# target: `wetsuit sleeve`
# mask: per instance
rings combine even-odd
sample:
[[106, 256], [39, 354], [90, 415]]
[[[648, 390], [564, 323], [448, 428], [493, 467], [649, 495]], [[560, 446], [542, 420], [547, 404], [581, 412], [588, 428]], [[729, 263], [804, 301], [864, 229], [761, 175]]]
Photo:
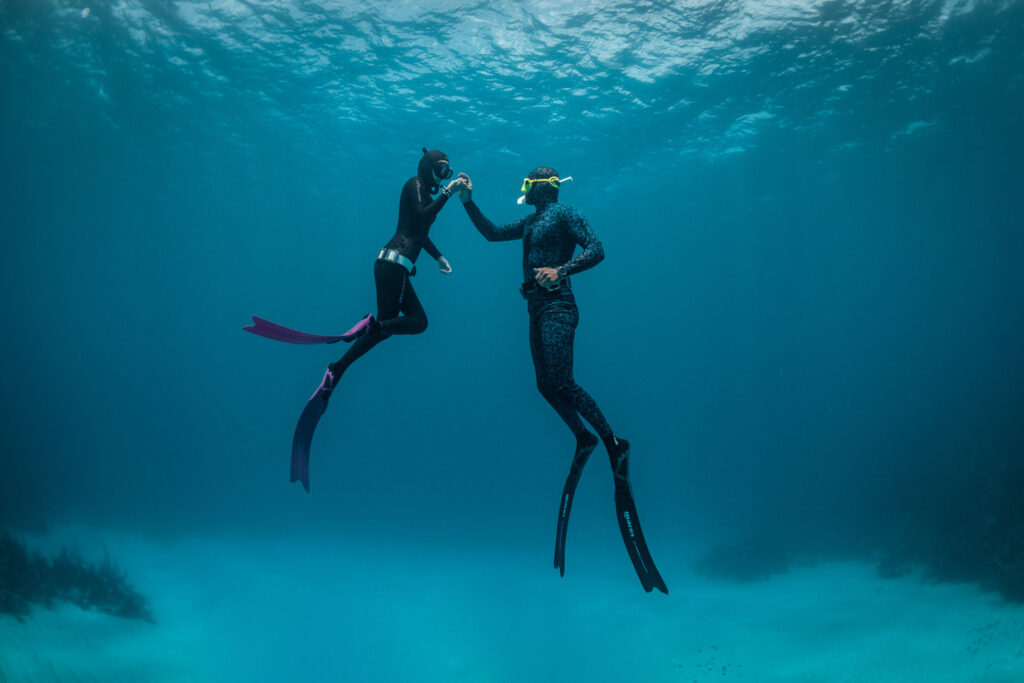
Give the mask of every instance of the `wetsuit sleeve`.
[[403, 199], [413, 211], [416, 221], [420, 223], [432, 221], [448, 200], [448, 196], [444, 193], [438, 194], [440, 195], [424, 207], [423, 200], [430, 200], [429, 193], [424, 197], [425, 192], [421, 182], [416, 178], [411, 178], [403, 188]]
[[433, 258], [437, 260], [442, 256], [439, 250], [432, 242], [429, 237], [425, 241], [423, 245], [423, 249]]
[[473, 201], [467, 201], [463, 205], [467, 213], [477, 230], [489, 241], [509, 241], [523, 238], [524, 226], [529, 217], [525, 218], [518, 221], [501, 226], [496, 226], [488, 219], [482, 213]]
[[571, 275], [594, 267], [604, 259], [604, 251], [603, 246], [591, 229], [585, 218], [577, 211], [570, 209], [566, 214], [565, 218], [569, 233], [576, 244], [580, 245], [583, 251], [564, 265], [566, 275]]

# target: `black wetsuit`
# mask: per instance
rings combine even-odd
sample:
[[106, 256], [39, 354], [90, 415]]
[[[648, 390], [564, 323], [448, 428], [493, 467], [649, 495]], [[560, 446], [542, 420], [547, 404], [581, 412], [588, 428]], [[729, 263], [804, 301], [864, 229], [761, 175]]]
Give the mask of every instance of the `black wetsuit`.
[[[529, 336], [538, 389], [578, 438], [586, 438], [586, 429], [579, 416], [587, 420], [602, 439], [612, 438], [612, 431], [595, 401], [573, 378], [574, 333], [578, 323], [579, 313], [568, 280], [563, 279], [561, 289], [551, 292], [535, 283], [535, 268], [563, 266], [567, 276], [589, 269], [604, 259], [603, 247], [581, 214], [573, 208], [553, 202], [540, 207], [537, 212], [508, 225], [496, 226], [484, 216], [474, 202], [470, 201], [463, 204], [475, 227], [489, 241], [523, 240], [523, 266], [524, 288], [530, 320]], [[583, 251], [573, 258], [577, 244]]]
[[405, 266], [392, 261], [396, 251], [407, 264], [414, 263], [423, 248], [438, 260], [441, 254], [428, 238], [429, 229], [450, 195], [446, 189], [436, 200], [430, 196], [439, 190], [439, 181], [451, 176], [448, 158], [443, 152], [424, 148], [416, 176], [406, 182], [401, 192], [397, 230], [374, 265], [374, 274], [377, 292], [377, 318], [367, 316], [343, 336], [320, 337], [291, 330], [254, 318], [254, 323], [286, 337], [281, 339], [298, 343], [310, 343], [309, 337], [316, 339], [312, 343], [333, 343], [341, 340], [354, 342], [343, 357], [328, 367], [317, 389], [307, 402], [299, 418], [292, 440], [291, 481], [299, 481], [309, 492], [309, 458], [312, 440], [316, 428], [342, 375], [354, 361], [392, 334], [418, 334], [426, 330], [427, 322], [426, 315], [413, 289]]
[[[428, 323], [426, 314], [412, 286], [409, 273], [401, 264], [385, 261], [375, 261], [374, 272], [377, 295], [377, 325], [369, 333], [355, 340], [344, 356], [331, 366], [336, 381], [352, 363], [392, 334], [412, 335], [424, 332]], [[409, 179], [403, 187], [400, 198], [397, 230], [385, 248], [395, 250], [414, 263], [423, 249], [435, 259], [440, 258], [440, 252], [429, 238], [429, 230], [437, 215], [449, 198], [444, 192], [435, 199], [431, 197], [430, 190], [438, 187], [419, 175]]]

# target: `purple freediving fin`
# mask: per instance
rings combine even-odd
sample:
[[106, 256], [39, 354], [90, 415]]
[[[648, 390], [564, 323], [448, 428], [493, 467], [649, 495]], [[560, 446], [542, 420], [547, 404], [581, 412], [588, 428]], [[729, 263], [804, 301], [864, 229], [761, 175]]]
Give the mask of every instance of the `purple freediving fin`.
[[327, 406], [331, 394], [336, 384], [337, 380], [329, 366], [321, 382], [305, 407], [299, 419], [293, 436], [290, 477], [291, 482], [299, 481], [309, 493], [309, 457], [312, 438], [317, 425]]
[[372, 314], [367, 314], [350, 329], [341, 335], [341, 339], [346, 342], [350, 342], [357, 338], [362, 336], [368, 332], [374, 321]]
[[253, 315], [253, 324], [242, 328], [244, 330], [263, 337], [282, 342], [307, 345], [312, 344], [332, 344], [341, 341], [349, 342], [364, 333], [372, 319], [372, 315], [367, 315], [353, 326], [350, 330], [341, 335], [319, 335], [303, 332], [282, 326]]
[[342, 340], [342, 335], [319, 335], [307, 333], [285, 327], [253, 315], [253, 325], [243, 327], [244, 330], [254, 334], [278, 341], [295, 344], [331, 344]]

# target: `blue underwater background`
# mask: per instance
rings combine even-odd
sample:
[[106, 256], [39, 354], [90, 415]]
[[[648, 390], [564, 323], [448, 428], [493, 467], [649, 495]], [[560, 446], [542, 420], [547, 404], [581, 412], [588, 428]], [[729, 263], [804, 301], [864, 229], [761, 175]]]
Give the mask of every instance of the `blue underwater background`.
[[[475, 600], [449, 571], [416, 569], [424, 548], [460, 566], [517, 568], [496, 574], [489, 599], [511, 614], [526, 594], [571, 595], [573, 581], [597, 581], [621, 602], [662, 601], [681, 616], [696, 597], [690, 575], [758, 581], [815, 562], [855, 560], [875, 564], [883, 576], [971, 582], [1011, 605], [1024, 600], [1024, 5], [1013, 0], [523, 2], [137, 1], [0, 0], [0, 278], [2, 322], [0, 529], [35, 538], [68, 526], [179, 543], [188, 538], [296, 543], [295, 565], [323, 572], [301, 586], [303, 613], [289, 626], [330, 633], [315, 605], [336, 567], [313, 553], [371, 548], [345, 557], [345, 589], [379, 610], [365, 592], [441, 594], [440, 614]], [[423, 146], [442, 149], [474, 181], [474, 199], [490, 219], [507, 223], [528, 210], [515, 204], [524, 175], [542, 164], [574, 177], [560, 197], [585, 215], [607, 252], [605, 262], [573, 279], [581, 316], [576, 345], [576, 377], [632, 446], [632, 482], [647, 539], [672, 594], [644, 595], [618, 537], [606, 459], [593, 458], [577, 491], [563, 579], [550, 566], [558, 498], [576, 442], [535, 388], [520, 281], [520, 244], [487, 244], [454, 200], [440, 214], [430, 233], [455, 270], [443, 277], [425, 254], [413, 282], [431, 320], [426, 334], [388, 340], [354, 365], [336, 392], [312, 442], [310, 495], [287, 479], [292, 432], [301, 409], [341, 346], [291, 347], [242, 333], [252, 314], [311, 332], [338, 333], [375, 307], [372, 258], [394, 232], [400, 187], [414, 172]], [[528, 679], [505, 672], [524, 655], [507, 653], [491, 669], [482, 660], [405, 680], [546, 680], [542, 664]], [[399, 680], [354, 654], [348, 680]], [[196, 575], [240, 560], [211, 542]], [[471, 626], [490, 644], [507, 637], [496, 617]], [[195, 680], [260, 679], [215, 667]], [[313, 660], [296, 680], [337, 680]], [[147, 589], [145, 562], [125, 561], [126, 574]], [[864, 680], [828, 674], [825, 662], [799, 680]], [[536, 661], [561, 661], [555, 647], [545, 646]], [[283, 595], [260, 599], [289, 613]], [[1024, 671], [1020, 650], [1005, 680]]]

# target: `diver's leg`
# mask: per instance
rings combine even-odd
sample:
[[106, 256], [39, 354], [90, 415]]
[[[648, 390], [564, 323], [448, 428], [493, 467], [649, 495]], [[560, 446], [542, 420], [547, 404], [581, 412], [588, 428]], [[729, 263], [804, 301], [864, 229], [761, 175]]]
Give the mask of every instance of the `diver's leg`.
[[366, 333], [356, 339], [342, 357], [330, 366], [335, 384], [352, 364], [381, 342], [391, 336], [384, 324], [398, 317], [401, 309], [401, 300], [408, 274], [400, 265], [386, 262], [376, 262], [374, 266], [374, 274], [377, 298], [377, 317], [369, 326]]
[[410, 277], [405, 273], [404, 280], [398, 299], [399, 309], [403, 315], [381, 320], [381, 327], [388, 334], [414, 335], [424, 332], [427, 328], [428, 323], [426, 314], [414, 289]]
[[[538, 390], [546, 400], [555, 410], [579, 440], [589, 434], [582, 422], [575, 407], [565, 400], [565, 394], [558, 391], [559, 380], [563, 373], [557, 366], [565, 360], [558, 348], [565, 340], [565, 312], [556, 309], [550, 304], [535, 311], [531, 311], [529, 337]], [[570, 354], [570, 377], [571, 375], [571, 352]], [[571, 338], [572, 329], [568, 330]]]
[[[562, 303], [535, 311], [531, 311], [530, 340], [538, 387], [544, 397], [556, 410], [577, 437], [577, 445], [559, 503], [554, 560], [554, 566], [564, 577], [565, 569], [565, 550], [568, 525], [574, 494], [584, 467], [599, 440], [585, 428], [576, 410], [557, 389], [563, 370], [557, 367], [565, 361], [556, 348], [565, 343], [566, 326], [571, 336], [576, 313], [568, 309]], [[570, 372], [571, 377], [571, 356], [570, 352]]]
[[[302, 412], [293, 435], [291, 470], [291, 481], [300, 481], [309, 492], [309, 454], [314, 431], [328, 404], [331, 395], [346, 370], [359, 358], [389, 336], [378, 321], [371, 319], [342, 357], [337, 361], [329, 365], [319, 385]], [[377, 262], [374, 268], [378, 307], [378, 318], [389, 319], [399, 315], [403, 270], [399, 265], [400, 274], [380, 266], [393, 265]]]
[[[578, 320], [578, 310], [573, 302], [558, 302], [547, 306], [538, 315], [541, 362], [545, 369], [545, 387], [540, 390], [565, 419], [563, 412], [571, 412], [577, 422], [577, 413], [587, 420], [603, 440], [612, 437], [612, 430], [593, 398], [574, 381], [573, 372], [574, 336]], [[582, 433], [574, 429], [577, 435]]]
[[[539, 319], [546, 366], [548, 370], [547, 381], [553, 385], [558, 399], [580, 413], [600, 435], [608, 450], [614, 476], [617, 516], [622, 536], [631, 560], [645, 590], [649, 592], [655, 588], [667, 594], [668, 590], [652, 559], [641, 529], [628, 475], [629, 442], [616, 438], [595, 401], [573, 379], [573, 356], [574, 334], [578, 321], [578, 309], [573, 305], [560, 304], [549, 308], [547, 313]], [[564, 554], [565, 534], [575, 481], [580, 477], [575, 458], [563, 495], [555, 557], [556, 566], [564, 574]]]

